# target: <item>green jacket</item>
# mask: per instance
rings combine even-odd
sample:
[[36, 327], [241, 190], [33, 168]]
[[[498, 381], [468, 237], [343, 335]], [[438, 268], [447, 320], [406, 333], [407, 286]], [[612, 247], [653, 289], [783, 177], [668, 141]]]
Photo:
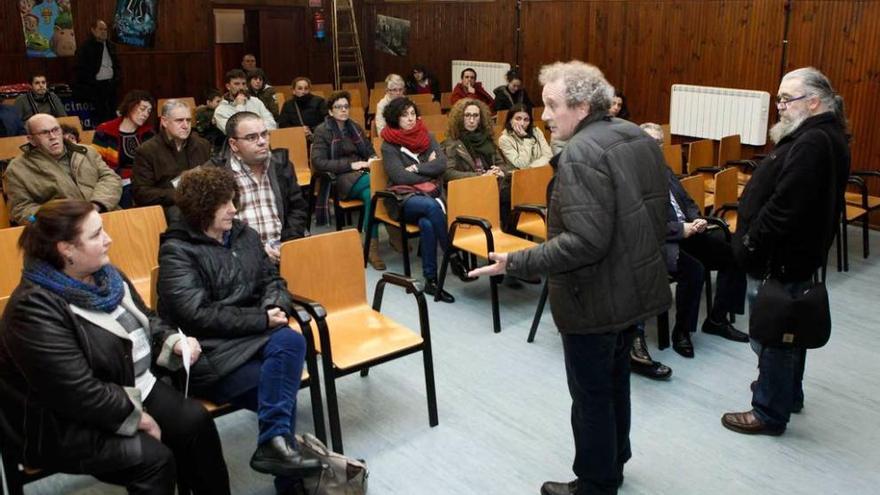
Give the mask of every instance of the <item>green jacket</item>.
[[27, 144], [22, 147], [23, 152], [11, 161], [5, 173], [5, 180], [8, 194], [12, 220], [19, 224], [25, 223], [31, 215], [35, 214], [41, 205], [53, 199], [80, 199], [90, 201], [100, 206], [103, 211], [117, 209], [122, 190], [121, 178], [109, 168], [94, 149], [66, 142], [65, 146], [70, 157], [70, 172], [63, 165], [40, 149]]

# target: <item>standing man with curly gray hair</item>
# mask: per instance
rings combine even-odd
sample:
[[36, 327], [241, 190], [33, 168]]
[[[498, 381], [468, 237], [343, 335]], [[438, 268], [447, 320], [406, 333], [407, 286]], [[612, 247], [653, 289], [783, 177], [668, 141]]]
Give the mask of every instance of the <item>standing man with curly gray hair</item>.
[[663, 156], [651, 138], [630, 122], [608, 116], [614, 91], [598, 68], [578, 61], [543, 66], [539, 78], [543, 86], [544, 120], [555, 139], [569, 141], [564, 150], [550, 161], [555, 170], [548, 200], [548, 241], [534, 248], [506, 255], [490, 253], [493, 264], [469, 273], [473, 276], [509, 273], [520, 278], [534, 278], [549, 273], [549, 295], [554, 321], [562, 336], [568, 384], [572, 400], [571, 419], [575, 445], [573, 470], [578, 479], [568, 483], [544, 482], [541, 495], [586, 494], [614, 494], [623, 480], [623, 465], [630, 457], [630, 353], [636, 324], [668, 309], [671, 300], [662, 248], [665, 240], [668, 193]]

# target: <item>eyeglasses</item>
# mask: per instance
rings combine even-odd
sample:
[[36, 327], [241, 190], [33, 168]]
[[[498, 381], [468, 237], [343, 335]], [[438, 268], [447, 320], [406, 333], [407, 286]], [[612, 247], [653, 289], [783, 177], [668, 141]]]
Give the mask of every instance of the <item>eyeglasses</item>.
[[480, 113], [466, 113], [462, 116], [466, 119], [476, 119], [480, 118]]
[[62, 130], [60, 126], [57, 126], [50, 129], [36, 132], [32, 133], [32, 135], [40, 137], [45, 138], [52, 136], [57, 136], [62, 134]]
[[335, 110], [346, 110], [350, 109], [351, 105], [349, 104], [337, 104], [332, 106], [332, 108]]
[[256, 143], [260, 139], [264, 140], [268, 140], [269, 132], [267, 129], [259, 133], [254, 133], [248, 134], [244, 136], [235, 138], [233, 139], [246, 141], [250, 143]]
[[776, 102], [777, 108], [785, 108], [793, 102], [807, 98], [813, 95], [810, 94], [805, 94], [798, 97], [792, 97], [776, 96]]

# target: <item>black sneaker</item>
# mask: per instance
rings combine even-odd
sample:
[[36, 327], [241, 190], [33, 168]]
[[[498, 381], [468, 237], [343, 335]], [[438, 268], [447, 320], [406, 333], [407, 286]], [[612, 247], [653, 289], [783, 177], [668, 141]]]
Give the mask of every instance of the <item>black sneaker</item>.
[[439, 288], [436, 279], [431, 278], [429, 279], [425, 279], [424, 292], [432, 296], [436, 296], [435, 300], [437, 300], [448, 303], [454, 303], [456, 298], [443, 289], [437, 297], [437, 293]]

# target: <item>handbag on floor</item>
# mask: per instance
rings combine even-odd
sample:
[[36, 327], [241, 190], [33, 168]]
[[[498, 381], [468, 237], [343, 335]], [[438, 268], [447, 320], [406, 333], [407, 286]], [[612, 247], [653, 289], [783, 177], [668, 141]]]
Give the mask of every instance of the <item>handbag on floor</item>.
[[306, 492], [313, 495], [364, 495], [367, 491], [368, 470], [364, 461], [348, 457], [332, 451], [313, 435], [306, 432], [303, 436], [295, 435], [303, 456], [321, 461], [323, 468], [320, 475], [306, 478], [303, 481]]
[[830, 338], [831, 328], [831, 317], [827, 290], [824, 283], [813, 282], [795, 291], [786, 290], [784, 283], [770, 277], [762, 282], [752, 307], [749, 322], [749, 336], [764, 345], [779, 347], [794, 347], [812, 349], [823, 347]]

